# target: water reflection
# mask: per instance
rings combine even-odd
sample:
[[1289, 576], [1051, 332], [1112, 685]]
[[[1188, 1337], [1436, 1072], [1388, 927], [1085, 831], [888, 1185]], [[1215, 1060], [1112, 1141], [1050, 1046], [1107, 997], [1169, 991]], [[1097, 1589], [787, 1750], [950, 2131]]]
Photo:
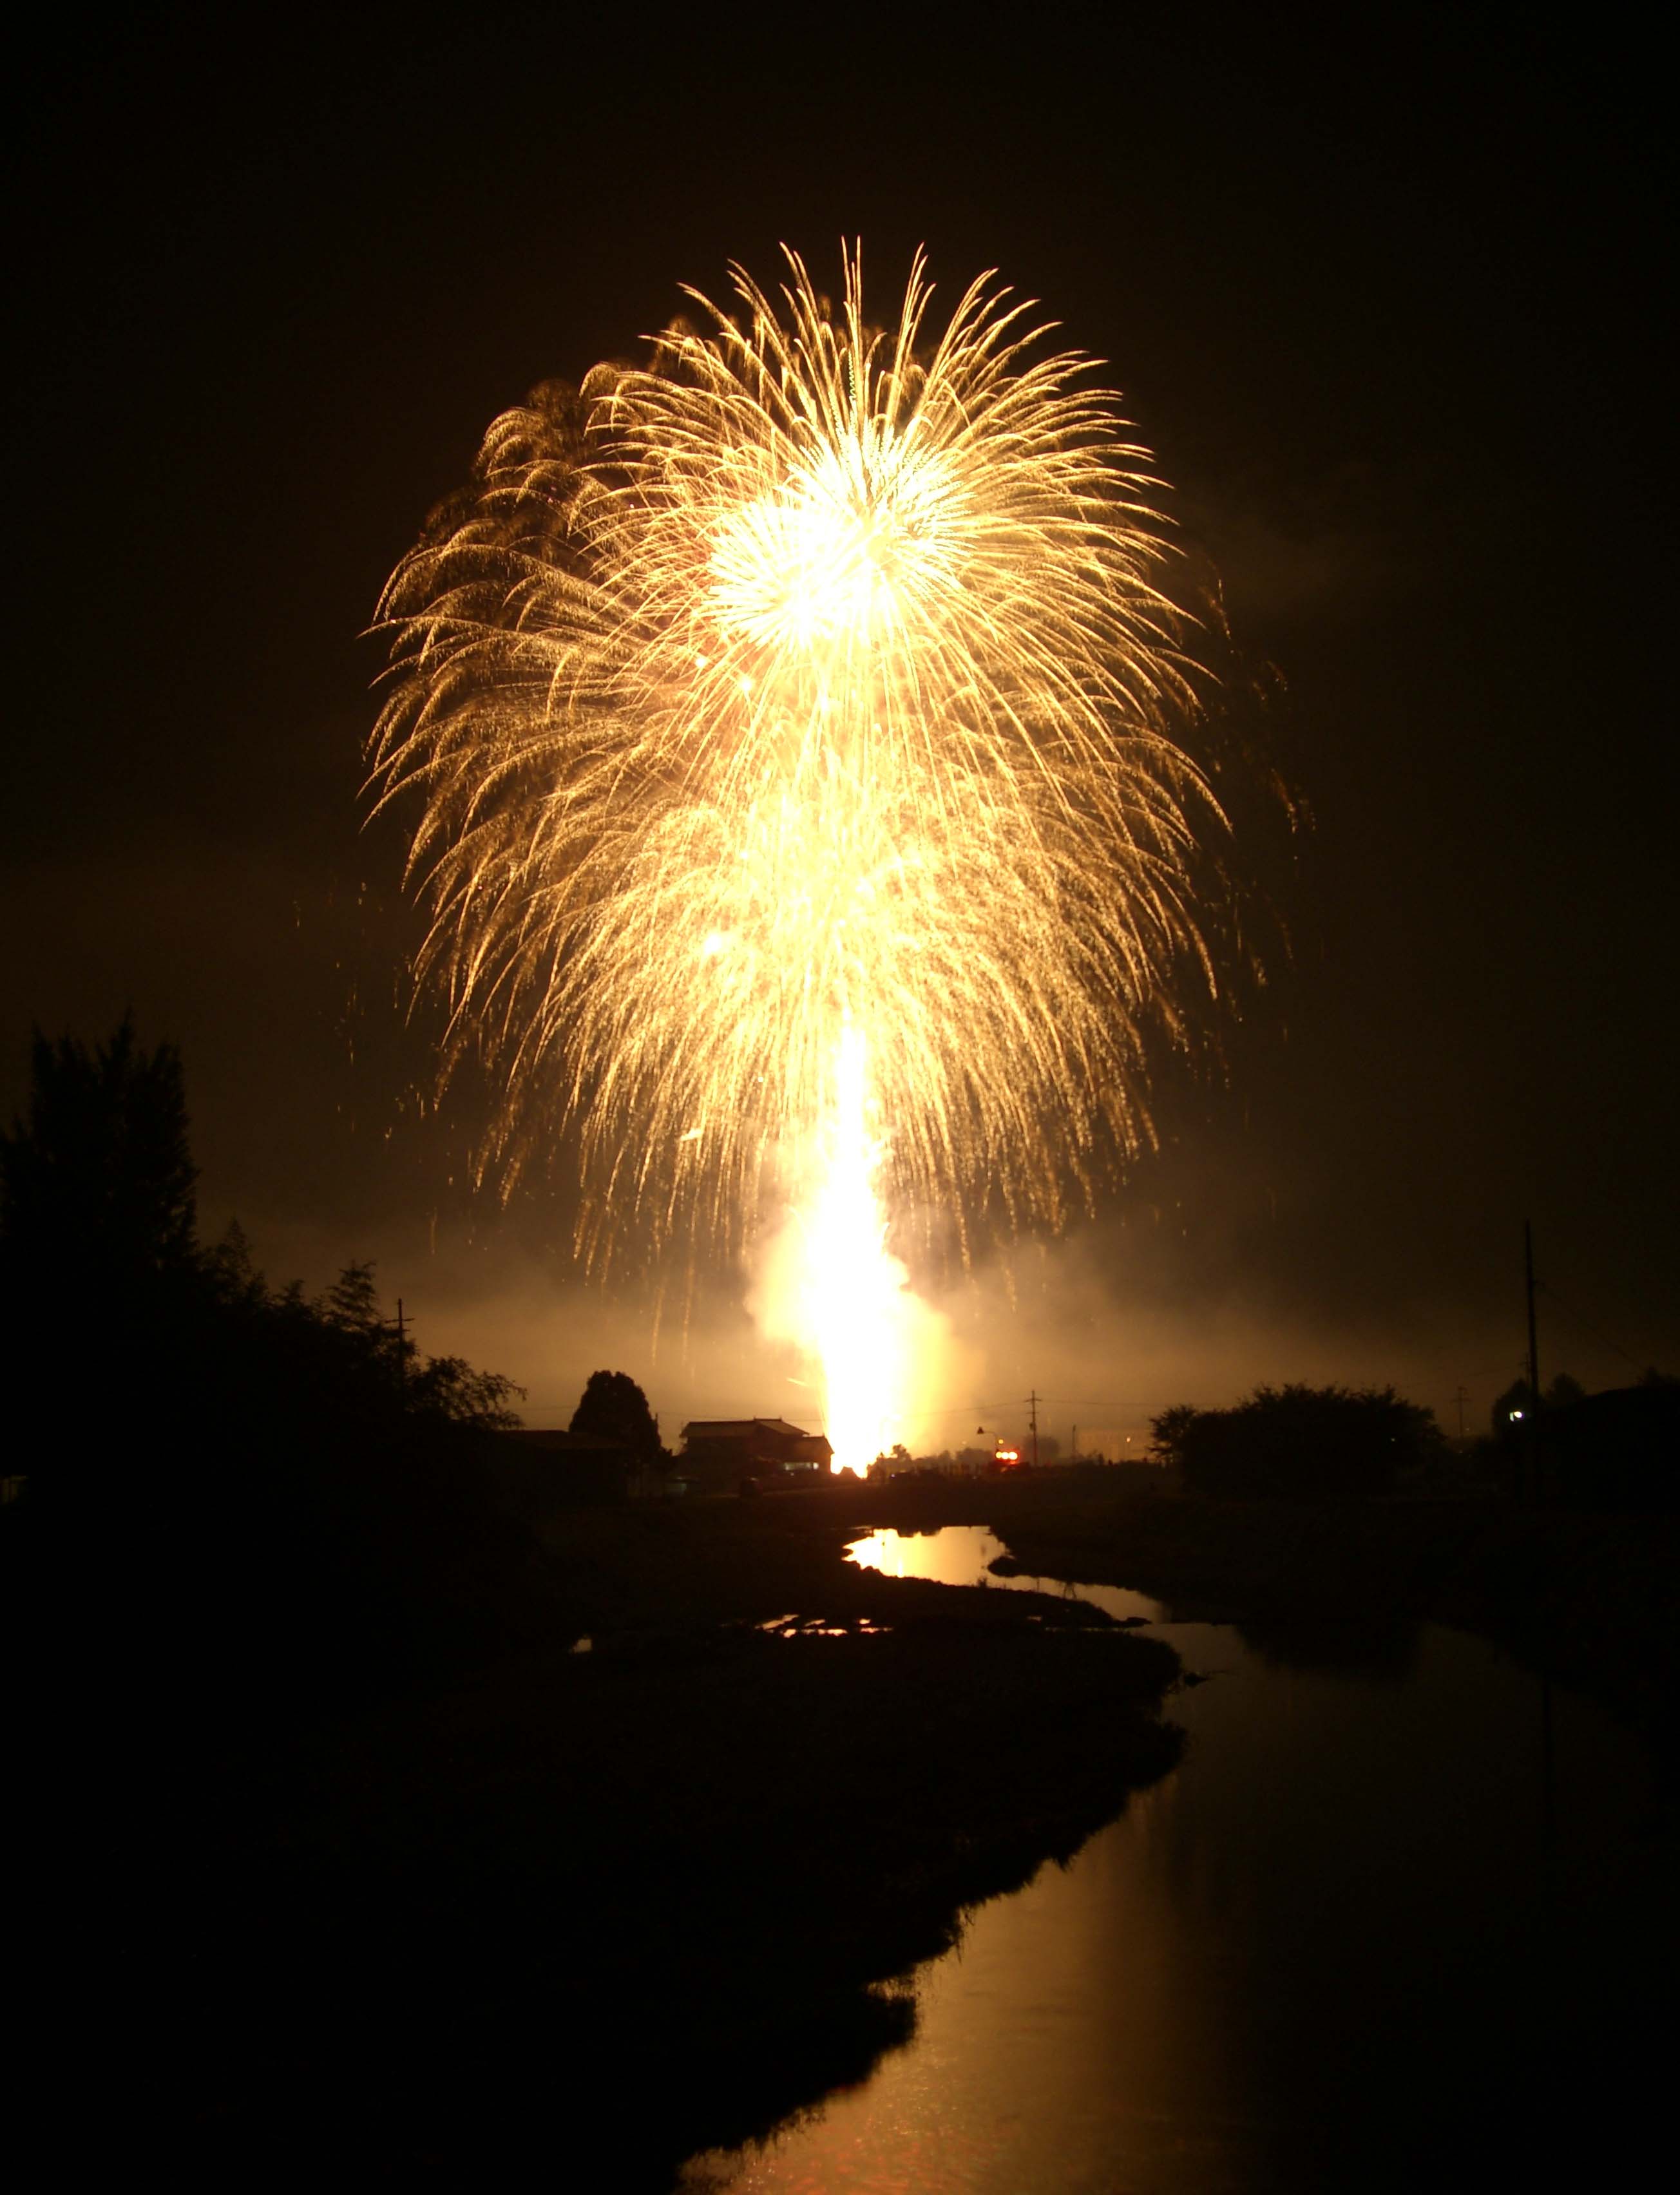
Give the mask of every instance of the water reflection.
[[1232, 1627], [1246, 1645], [1274, 1668], [1337, 1671], [1373, 1680], [1400, 1681], [1415, 1673], [1423, 1626], [1417, 1621], [1386, 1614], [1361, 1620], [1333, 1619], [1250, 1618]]
[[[687, 2182], [748, 2195], [1279, 2195], [1306, 2189], [1550, 2187], [1589, 2168], [1600, 2179], [1652, 2131], [1672, 1902], [1659, 1867], [1647, 1763], [1641, 1748], [1581, 1699], [1556, 1692], [1545, 1726], [1552, 1820], [1542, 1781], [1539, 1686], [1491, 1646], [1433, 1625], [1362, 1664], [1346, 1638], [1313, 1660], [1304, 1634], [1261, 1651], [1230, 1626], [1165, 1625], [1190, 1670], [1221, 1677], [1174, 1697], [1192, 1739], [1181, 1767], [1060, 1868], [974, 1914], [959, 1947], [918, 1973], [919, 2032], [860, 2085], [759, 2152], [694, 2161]], [[875, 1533], [852, 1553], [892, 1574], [974, 1583], [1002, 1547], [977, 1528], [916, 1537]], [[1159, 1604], [1112, 1587], [1088, 1593], [1116, 1616], [1160, 1617]]]
[[1005, 1543], [984, 1526], [948, 1526], [921, 1534], [902, 1534], [885, 1528], [851, 1542], [847, 1551], [850, 1559], [890, 1576], [926, 1579], [952, 1585], [975, 1585], [1076, 1594], [1121, 1621], [1143, 1619], [1154, 1624], [1165, 1614], [1161, 1603], [1128, 1589], [1097, 1584], [1079, 1584], [1018, 1576], [1001, 1578], [990, 1569], [992, 1563], [1008, 1553]]

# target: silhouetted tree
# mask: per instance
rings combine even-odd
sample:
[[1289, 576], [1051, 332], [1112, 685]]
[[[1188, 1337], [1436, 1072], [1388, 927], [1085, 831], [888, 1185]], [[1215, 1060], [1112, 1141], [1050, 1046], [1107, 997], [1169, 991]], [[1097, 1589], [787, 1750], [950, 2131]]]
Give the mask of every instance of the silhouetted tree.
[[0, 1135], [0, 1253], [14, 1282], [35, 1293], [134, 1285], [160, 1274], [188, 1269], [195, 1259], [195, 1171], [189, 1155], [181, 1056], [166, 1042], [148, 1054], [137, 1046], [131, 1018], [124, 1017], [110, 1042], [92, 1051], [68, 1035], [51, 1043], [37, 1030], [32, 1045], [31, 1089], [26, 1113]]
[[[1506, 1439], [1534, 1414], [1533, 1391], [1526, 1377], [1520, 1377], [1494, 1400], [1492, 1409], [1492, 1429], [1496, 1438]], [[1568, 1373], [1559, 1373], [1545, 1390], [1542, 1400], [1544, 1410], [1562, 1409], [1585, 1399], [1587, 1391]]]
[[297, 1284], [271, 1292], [236, 1225], [209, 1252], [197, 1247], [181, 1063], [172, 1046], [145, 1052], [127, 1022], [103, 1047], [37, 1039], [27, 1111], [0, 1139], [1, 1404], [9, 1469], [26, 1477], [29, 1495], [6, 1515], [13, 1555], [27, 1534], [42, 1604], [74, 1604], [77, 1637], [106, 1688], [122, 1678], [171, 1699], [255, 1686], [274, 1696], [324, 1685], [358, 1685], [486, 1646], [541, 1604], [528, 1534], [499, 1511], [482, 1436], [513, 1422], [511, 1383], [454, 1357], [420, 1358], [383, 1312], [371, 1265], [352, 1263], [316, 1300]]
[[344, 1267], [322, 1296], [318, 1305], [320, 1316], [330, 1324], [345, 1332], [369, 1337], [384, 1328], [372, 1261], [355, 1261]]
[[1279, 1389], [1263, 1386], [1231, 1409], [1204, 1411], [1179, 1406], [1152, 1420], [1155, 1453], [1178, 1463], [1192, 1491], [1212, 1495], [1302, 1499], [1357, 1499], [1388, 1490], [1402, 1471], [1425, 1462], [1440, 1443], [1431, 1412], [1402, 1400], [1393, 1388], [1358, 1390], [1292, 1384]]
[[1533, 1415], [1535, 1407], [1533, 1391], [1527, 1379], [1521, 1377], [1494, 1399], [1491, 1411], [1492, 1431], [1496, 1439], [1507, 1440], [1511, 1437], [1515, 1429]]
[[1153, 1460], [1164, 1465], [1181, 1465], [1184, 1460], [1184, 1442], [1190, 1430], [1202, 1413], [1188, 1404], [1170, 1407], [1151, 1420], [1152, 1438], [1150, 1453]]
[[432, 1412], [448, 1423], [500, 1431], [515, 1429], [521, 1421], [511, 1399], [525, 1392], [504, 1375], [478, 1370], [460, 1357], [427, 1357], [410, 1376], [408, 1401], [413, 1409]]
[[180, 1057], [172, 1045], [144, 1050], [126, 1017], [109, 1041], [92, 1049], [70, 1036], [52, 1041], [35, 1032], [27, 1107], [0, 1136], [0, 1380], [14, 1468], [26, 1477], [32, 1502], [50, 1483], [61, 1490], [97, 1477], [107, 1486], [128, 1467], [137, 1443], [120, 1429], [156, 1424], [167, 1415], [182, 1335], [202, 1308], [205, 1265], [195, 1242], [194, 1187]]
[[231, 1220], [222, 1236], [208, 1254], [205, 1269], [214, 1291], [224, 1303], [254, 1307], [268, 1301], [268, 1290], [263, 1275], [256, 1269], [245, 1230], [236, 1218]]
[[658, 1429], [643, 1389], [630, 1376], [620, 1372], [598, 1370], [591, 1374], [569, 1427], [573, 1433], [621, 1445], [637, 1465], [654, 1464], [669, 1460], [661, 1444]]

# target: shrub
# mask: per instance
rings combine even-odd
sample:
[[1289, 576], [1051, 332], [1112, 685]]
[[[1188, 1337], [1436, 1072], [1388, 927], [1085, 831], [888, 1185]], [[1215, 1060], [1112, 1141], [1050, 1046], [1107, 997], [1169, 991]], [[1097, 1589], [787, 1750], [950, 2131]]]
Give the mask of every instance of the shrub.
[[1244, 1401], [1226, 1410], [1201, 1410], [1181, 1404], [1152, 1420], [1155, 1455], [1180, 1468], [1190, 1491], [1215, 1496], [1300, 1499], [1363, 1499], [1390, 1490], [1401, 1472], [1424, 1463], [1440, 1443], [1432, 1412], [1400, 1399], [1393, 1388], [1358, 1390], [1290, 1384], [1279, 1389], [1262, 1386]]

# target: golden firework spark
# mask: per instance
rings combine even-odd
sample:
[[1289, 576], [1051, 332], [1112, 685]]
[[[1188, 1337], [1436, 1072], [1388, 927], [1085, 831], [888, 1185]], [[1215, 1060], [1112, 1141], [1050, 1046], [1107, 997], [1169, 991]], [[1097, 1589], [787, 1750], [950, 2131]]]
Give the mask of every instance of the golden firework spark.
[[1078, 354], [1039, 355], [1044, 331], [983, 277], [936, 334], [920, 258], [893, 329], [869, 326], [855, 253], [836, 313], [794, 254], [776, 297], [734, 269], [735, 305], [658, 337], [645, 368], [598, 367], [577, 392], [547, 388], [492, 425], [469, 489], [396, 571], [383, 602], [395, 679], [374, 739], [381, 797], [424, 795], [412, 858], [433, 913], [420, 966], [448, 995], [456, 1042], [481, 1041], [507, 1074], [506, 1154], [530, 1108], [580, 1129], [592, 1247], [635, 1213], [658, 1240], [683, 1226], [739, 1242], [774, 1171], [824, 1140], [895, 1209], [960, 1213], [979, 1184], [1019, 1219], [1063, 1218], [1068, 1190], [1140, 1132], [1146, 1040], [1180, 1031], [1186, 963], [1211, 976], [1191, 882], [1198, 842], [1218, 818], [1206, 781], [1174, 733], [1191, 713], [1146, 456]]

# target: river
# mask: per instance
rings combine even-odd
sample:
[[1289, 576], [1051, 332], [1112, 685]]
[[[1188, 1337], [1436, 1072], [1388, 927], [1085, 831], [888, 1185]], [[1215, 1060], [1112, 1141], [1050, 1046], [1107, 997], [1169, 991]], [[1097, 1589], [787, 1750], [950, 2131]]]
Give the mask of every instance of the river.
[[[1297, 2195], [1308, 2189], [1534, 2190], [1643, 2180], [1647, 2144], [1670, 2133], [1660, 2111], [1673, 2051], [1659, 2023], [1672, 1992], [1673, 1900], [1651, 1757], [1589, 1701], [1539, 1681], [1487, 1642], [1435, 1624], [1366, 1635], [1335, 1628], [1263, 1635], [1226, 1625], [1167, 1622], [1158, 1603], [1111, 1587], [1069, 1587], [1118, 1616], [1142, 1617], [1176, 1647], [1192, 1678], [1169, 1702], [1190, 1737], [1181, 1765], [1060, 1866], [971, 1914], [957, 1947], [916, 1971], [917, 2033], [864, 2080], [760, 2147], [691, 2160], [682, 2188], [750, 2195]], [[973, 1584], [1002, 1546], [983, 1527], [950, 1527], [926, 1535], [871, 1535], [852, 1555], [892, 1574]]]

